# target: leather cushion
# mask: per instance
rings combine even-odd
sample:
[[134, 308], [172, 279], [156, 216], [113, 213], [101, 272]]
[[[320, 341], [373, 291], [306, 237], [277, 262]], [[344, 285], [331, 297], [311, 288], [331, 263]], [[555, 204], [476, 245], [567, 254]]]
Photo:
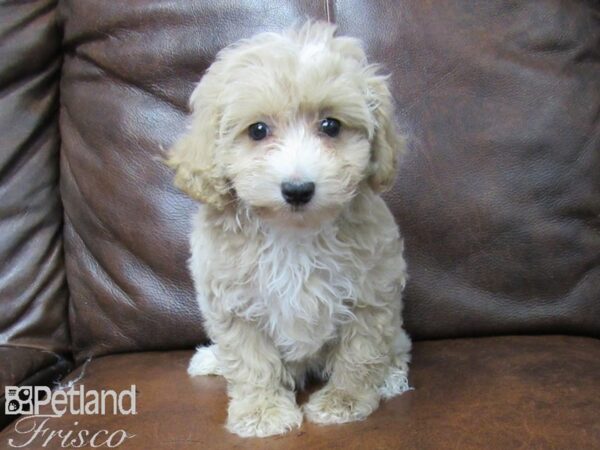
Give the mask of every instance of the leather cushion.
[[478, 3], [448, 0], [432, 2], [336, 0], [335, 17], [341, 31], [363, 37], [374, 60], [383, 62], [392, 73], [394, 91], [410, 146], [395, 187], [386, 198], [405, 237], [410, 280], [406, 289], [406, 326], [415, 338], [437, 338], [474, 335], [555, 333], [600, 335], [600, 81], [600, 3], [587, 1], [538, 0], [522, 2], [497, 0]]
[[48, 351], [21, 347], [0, 346], [0, 428], [16, 418], [16, 416], [10, 415], [5, 415], [5, 386], [24, 386], [53, 385], [53, 382], [59, 379], [72, 369], [71, 362], [56, 354]]
[[56, 362], [59, 358], [59, 356], [50, 352], [46, 352], [34, 349], [19, 347], [0, 346], [0, 395], [4, 395], [5, 386], [12, 386], [17, 385], [23, 380], [41, 368], [48, 366]]
[[0, 7], [0, 344], [7, 343], [65, 353], [70, 348], [67, 326], [67, 291], [63, 257], [62, 232], [62, 211], [58, 189], [59, 176], [58, 85], [61, 64], [60, 31], [56, 22], [56, 1], [37, 0], [24, 2], [1, 2]]
[[[49, 421], [46, 427], [52, 430], [106, 429], [112, 431], [123, 429], [136, 436], [122, 446], [128, 449], [165, 449], [172, 450], [248, 448], [283, 449], [326, 449], [330, 448], [369, 449], [397, 448], [418, 449], [457, 448], [461, 449], [574, 448], [600, 448], [600, 442], [600, 377], [600, 341], [596, 339], [558, 336], [533, 337], [521, 336], [430, 341], [418, 342], [415, 347], [409, 382], [415, 389], [384, 403], [366, 420], [353, 424], [320, 427], [306, 422], [302, 428], [282, 437], [262, 439], [243, 439], [230, 434], [224, 429], [227, 401], [224, 378], [218, 377], [187, 377], [186, 368], [192, 353], [188, 351], [137, 353], [94, 358], [86, 368], [81, 383], [88, 389], [127, 389], [135, 383], [137, 391], [137, 416], [65, 416]], [[24, 439], [10, 426], [0, 434], [0, 443], [6, 443], [8, 439]], [[47, 449], [60, 448], [60, 441], [56, 440], [47, 445]], [[67, 377], [71, 379], [80, 376], [80, 368]]]
[[519, 333], [567, 333], [600, 335], [600, 167], [599, 135], [600, 81], [596, 48], [600, 30], [591, 18], [593, 2], [529, 1], [493, 0], [474, 8], [471, 1], [421, 2], [351, 1], [321, 2], [269, 1], [215, 2], [160, 2], [145, 0], [130, 3], [78, 0], [61, 2], [65, 52], [61, 91], [61, 188], [65, 209], [65, 247], [68, 279], [71, 292], [70, 321], [77, 358], [114, 352], [182, 348], [203, 342], [204, 336], [187, 269], [189, 220], [195, 204], [172, 188], [172, 175], [157, 159], [186, 128], [187, 99], [198, 79], [221, 47], [259, 31], [280, 29], [307, 15], [337, 21], [342, 33], [362, 38], [372, 58], [393, 73], [393, 91], [399, 106], [399, 118], [409, 134], [410, 148], [396, 185], [386, 198], [405, 236], [410, 279], [406, 295], [406, 325], [416, 339]]
[[86, 356], [121, 351], [191, 347], [205, 340], [200, 317], [187, 268], [189, 223], [195, 204], [172, 186], [172, 173], [158, 160], [185, 128], [188, 96], [219, 49], [231, 42], [266, 29], [282, 29], [294, 20], [307, 16], [324, 17], [322, 3], [280, 2], [274, 8], [271, 1], [225, 2], [163, 2], [141, 1], [134, 4], [88, 0], [63, 1], [61, 8], [65, 29], [64, 38], [65, 56], [61, 86], [62, 101], [61, 116], [61, 189], [65, 210], [65, 249], [68, 281], [71, 293], [70, 318], [74, 349], [80, 361]]

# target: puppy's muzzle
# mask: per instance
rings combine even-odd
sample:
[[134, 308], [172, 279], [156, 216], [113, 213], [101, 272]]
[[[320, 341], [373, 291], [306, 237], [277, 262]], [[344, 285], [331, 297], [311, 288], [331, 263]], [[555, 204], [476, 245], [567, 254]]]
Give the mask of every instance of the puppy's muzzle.
[[291, 182], [282, 182], [281, 189], [282, 195], [287, 203], [293, 206], [299, 206], [307, 204], [313, 197], [315, 190], [315, 182], [309, 182], [295, 183]]

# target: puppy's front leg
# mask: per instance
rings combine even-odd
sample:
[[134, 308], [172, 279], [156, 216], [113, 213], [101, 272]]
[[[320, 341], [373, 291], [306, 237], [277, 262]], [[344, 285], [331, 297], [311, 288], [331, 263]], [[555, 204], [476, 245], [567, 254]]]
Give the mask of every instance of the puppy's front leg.
[[244, 437], [256, 436], [261, 437], [285, 433], [295, 427], [300, 427], [302, 420], [302, 413], [296, 403], [293, 388], [293, 381], [282, 364], [279, 353], [272, 342], [255, 326], [239, 318], [233, 318], [226, 327], [213, 336], [218, 346], [221, 369], [228, 382], [228, 392], [230, 399], [228, 411], [227, 427], [229, 431]]
[[368, 307], [355, 312], [357, 319], [343, 326], [339, 342], [334, 347], [328, 357], [326, 370], [330, 373], [329, 381], [324, 387], [312, 395], [304, 408], [308, 420], [321, 424], [342, 423], [365, 419], [378, 406], [380, 399], [379, 388], [383, 382], [391, 364], [391, 339], [393, 332], [390, 311], [383, 311]]

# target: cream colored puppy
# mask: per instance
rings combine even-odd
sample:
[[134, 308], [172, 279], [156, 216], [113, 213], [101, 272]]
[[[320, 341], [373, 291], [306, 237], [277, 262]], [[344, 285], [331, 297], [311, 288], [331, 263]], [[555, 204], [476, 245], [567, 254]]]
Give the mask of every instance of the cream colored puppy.
[[207, 333], [215, 344], [198, 349], [188, 368], [190, 375], [222, 374], [228, 381], [229, 402], [227, 428], [240, 436], [269, 436], [300, 426], [304, 414], [295, 401], [295, 391], [309, 372], [328, 380], [326, 385], [311, 396], [303, 410], [308, 420], [322, 424], [347, 422], [366, 418], [378, 405], [381, 397], [391, 397], [406, 389], [410, 342], [402, 327], [401, 295], [406, 279], [402, 240], [390, 211], [378, 194], [393, 184], [397, 155], [404, 147], [394, 128], [392, 101], [384, 76], [378, 74], [376, 66], [368, 64], [358, 39], [334, 36], [334, 25], [312, 22], [283, 34], [263, 33], [223, 49], [191, 95], [193, 114], [189, 132], [170, 150], [168, 164], [175, 169], [175, 185], [202, 203], [193, 223], [190, 266]]

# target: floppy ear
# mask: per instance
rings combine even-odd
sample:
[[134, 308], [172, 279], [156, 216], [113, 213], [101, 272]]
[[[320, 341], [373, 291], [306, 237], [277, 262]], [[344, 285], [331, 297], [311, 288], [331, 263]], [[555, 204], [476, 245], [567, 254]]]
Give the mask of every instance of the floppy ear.
[[372, 74], [369, 78], [368, 87], [369, 104], [372, 110], [375, 123], [375, 128], [371, 143], [371, 157], [369, 183], [372, 189], [378, 193], [392, 188], [396, 173], [398, 158], [405, 151], [405, 140], [397, 131], [395, 125], [393, 99], [388, 87], [386, 76]]
[[216, 153], [217, 131], [219, 127], [219, 117], [216, 102], [218, 88], [215, 84], [214, 74], [209, 71], [197, 86], [189, 99], [192, 112], [192, 120], [190, 128], [185, 135], [181, 137], [169, 151], [166, 163], [175, 171], [174, 185], [195, 199], [211, 205], [221, 210], [233, 200], [228, 183], [218, 162]]

